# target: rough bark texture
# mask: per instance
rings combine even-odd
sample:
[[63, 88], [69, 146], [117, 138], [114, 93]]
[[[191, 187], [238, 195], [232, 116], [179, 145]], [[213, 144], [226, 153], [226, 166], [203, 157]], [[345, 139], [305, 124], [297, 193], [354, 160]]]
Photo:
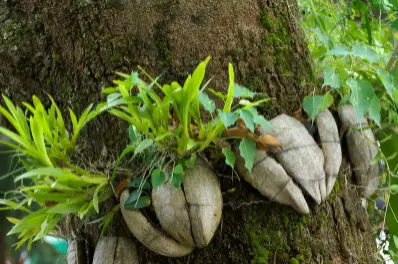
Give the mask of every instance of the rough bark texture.
[[[45, 92], [52, 94], [62, 110], [71, 107], [78, 113], [90, 102], [99, 102], [101, 89], [111, 83], [115, 70], [129, 72], [139, 64], [152, 74], [159, 74], [166, 70], [163, 80], [178, 80], [182, 82], [191, 70], [209, 54], [213, 57], [207, 76], [215, 76], [211, 86], [219, 90], [225, 90], [227, 85], [227, 62], [233, 62], [238, 82], [254, 90], [266, 92], [273, 99], [272, 103], [261, 109], [268, 119], [282, 112], [290, 113], [299, 108], [303, 96], [309, 94], [316, 87], [312, 67], [300, 27], [297, 23], [297, 4], [291, 0], [146, 0], [129, 1], [125, 0], [9, 0], [0, 2], [0, 92], [5, 93], [16, 101], [29, 100], [34, 93], [45, 100]], [[345, 163], [331, 197], [319, 206], [310, 203], [311, 216], [301, 216], [288, 207], [269, 202], [245, 182], [232, 182], [228, 179], [222, 179], [224, 207], [222, 223], [210, 245], [181, 259], [163, 258], [152, 253], [137, 242], [140, 263], [289, 263], [351, 263], [375, 263], [375, 245], [366, 210], [361, 207], [361, 202], [354, 189], [346, 180], [351, 178], [350, 166]], [[112, 160], [126, 143], [125, 125], [108, 116], [104, 115], [88, 126], [80, 145], [94, 165], [107, 168], [107, 161]], [[99, 230], [95, 228], [86, 231], [88, 258], [92, 258]], [[119, 214], [109, 235], [129, 235]], [[225, 192], [232, 187], [236, 188], [235, 193]]]

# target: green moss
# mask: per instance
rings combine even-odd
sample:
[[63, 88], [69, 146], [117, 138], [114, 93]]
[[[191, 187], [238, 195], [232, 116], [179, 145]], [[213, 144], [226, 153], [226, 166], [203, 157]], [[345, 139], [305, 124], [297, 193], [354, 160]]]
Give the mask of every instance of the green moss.
[[52, 63], [53, 65], [56, 64], [57, 58], [56, 52], [53, 50], [51, 54], [52, 58]]
[[272, 29], [272, 25], [270, 20], [268, 16], [264, 11], [261, 15], [261, 20], [262, 24], [265, 28], [269, 30]]
[[301, 262], [304, 262], [305, 260], [304, 255], [300, 254], [296, 256], [296, 259]]
[[300, 263], [296, 258], [292, 258], [289, 260], [289, 264], [300, 264]]
[[284, 226], [287, 227], [289, 226], [289, 219], [286, 215], [284, 218]]
[[307, 224], [308, 222], [308, 216], [306, 215], [302, 215], [301, 220], [301, 221], [303, 224]]

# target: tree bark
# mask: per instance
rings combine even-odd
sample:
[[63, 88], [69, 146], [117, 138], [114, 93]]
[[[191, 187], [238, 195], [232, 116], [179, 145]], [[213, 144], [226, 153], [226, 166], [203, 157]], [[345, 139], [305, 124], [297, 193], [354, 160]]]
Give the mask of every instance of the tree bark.
[[[212, 88], [224, 92], [227, 87], [227, 65], [230, 61], [235, 66], [237, 82], [255, 91], [265, 92], [273, 101], [260, 110], [269, 119], [281, 113], [291, 114], [300, 107], [303, 97], [319, 89], [302, 31], [298, 22], [297, 2], [290, 0], [134, 0], [68, 0], [9, 0], [0, 2], [0, 92], [7, 94], [15, 101], [29, 100], [34, 93], [45, 101], [47, 93], [51, 94], [61, 109], [73, 108], [79, 114], [89, 103], [101, 100], [100, 90], [108, 86], [115, 77], [114, 71], [130, 72], [139, 64], [154, 76], [165, 71], [162, 81], [177, 80], [181, 83], [200, 61], [211, 55], [212, 59], [207, 72], [207, 78], [213, 77]], [[140, 263], [238, 263], [376, 263], [376, 249], [369, 218], [351, 181], [351, 170], [347, 160], [343, 166], [334, 190], [328, 201], [318, 206], [310, 202], [311, 212], [309, 216], [300, 215], [289, 208], [274, 203], [264, 198], [246, 183], [222, 178], [222, 184], [224, 205], [222, 222], [210, 245], [180, 259], [169, 259], [156, 255], [137, 243]], [[103, 115], [88, 126], [79, 145], [93, 166], [107, 170], [126, 143], [126, 125], [107, 115]], [[98, 228], [89, 228], [81, 235], [87, 237], [86, 249], [88, 262], [92, 261], [92, 256], [99, 233]], [[119, 214], [115, 219], [114, 228], [109, 231], [110, 235], [128, 236], [122, 219]], [[235, 188], [235, 192], [226, 192], [231, 188]]]

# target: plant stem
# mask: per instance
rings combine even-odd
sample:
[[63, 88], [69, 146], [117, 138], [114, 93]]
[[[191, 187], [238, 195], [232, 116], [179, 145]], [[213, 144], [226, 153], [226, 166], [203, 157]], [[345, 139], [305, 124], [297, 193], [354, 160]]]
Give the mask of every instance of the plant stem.
[[395, 63], [396, 57], [398, 53], [398, 45], [396, 45], [396, 46], [388, 63], [385, 69], [386, 71], [390, 71], [394, 63]]

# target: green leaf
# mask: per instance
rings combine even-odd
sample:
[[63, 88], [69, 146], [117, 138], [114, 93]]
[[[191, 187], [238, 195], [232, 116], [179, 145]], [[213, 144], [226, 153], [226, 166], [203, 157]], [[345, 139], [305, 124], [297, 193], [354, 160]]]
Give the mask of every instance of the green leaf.
[[242, 109], [247, 109], [259, 106], [260, 105], [271, 100], [270, 98], [266, 98], [253, 102], [251, 102], [245, 99], [240, 100], [239, 103], [240, 105], [244, 105], [244, 108]]
[[375, 95], [373, 87], [371, 83], [366, 80], [362, 80], [358, 81], [352, 78], [351, 78], [346, 81], [346, 82], [349, 87], [350, 87], [351, 91], [350, 101], [351, 103], [354, 107], [358, 116], [358, 117], [362, 118], [368, 110], [369, 108], [374, 95]]
[[49, 208], [49, 212], [53, 213], [68, 214], [77, 213], [84, 204], [84, 202], [72, 202], [68, 203], [65, 203], [59, 204]]
[[224, 113], [226, 112], [220, 112], [222, 111], [218, 110], [218, 116], [223, 124], [227, 128], [233, 125], [237, 121], [239, 117], [239, 113], [234, 112], [230, 112]]
[[139, 209], [148, 207], [151, 203], [151, 201], [150, 197], [146, 195], [142, 196], [139, 194], [135, 192], [133, 192], [128, 198], [125, 203], [124, 205], [126, 209], [131, 210]]
[[234, 152], [229, 148], [224, 148], [223, 147], [222, 152], [224, 155], [226, 159], [226, 161], [225, 159], [227, 165], [228, 165], [232, 168], [234, 168], [236, 159]]
[[141, 141], [138, 145], [135, 150], [135, 155], [136, 155], [142, 152], [149, 147], [153, 145], [153, 140], [148, 139], [144, 139], [146, 140]]
[[393, 92], [395, 89], [394, 84], [394, 80], [392, 75], [388, 72], [382, 69], [378, 69], [377, 74], [378, 72], [379, 77], [383, 84], [387, 92], [390, 96], [393, 96]]
[[184, 162], [184, 166], [187, 168], [192, 168], [194, 167], [196, 163], [197, 155], [198, 154], [194, 153], [190, 156], [190, 158], [185, 160]]
[[337, 75], [334, 68], [328, 67], [324, 72], [324, 82], [322, 87], [329, 85], [330, 86], [333, 88], [337, 89], [341, 87], [341, 81], [339, 77], [339, 75]]
[[225, 100], [226, 98], [226, 96], [222, 93], [218, 91], [213, 90], [215, 89], [208, 88], [209, 91], [217, 97], [222, 100]]
[[172, 174], [180, 174], [184, 175], [184, 171], [183, 167], [180, 163], [178, 164], [176, 165], [178, 166], [175, 166], [172, 172]]
[[215, 110], [215, 102], [209, 98], [209, 96], [205, 93], [201, 91], [198, 94], [198, 100], [200, 104], [204, 107], [204, 109], [211, 113], [213, 113]]
[[93, 197], [93, 205], [96, 212], [99, 213], [99, 202], [98, 195], [100, 190], [108, 184], [102, 184], [98, 186], [95, 191]]
[[229, 85], [228, 92], [223, 110], [223, 112], [230, 112], [231, 107], [233, 100], [235, 83], [234, 82], [235, 77], [234, 76], [234, 71], [233, 67], [231, 63], [230, 62], [228, 66], [229, 76]]
[[179, 188], [183, 181], [184, 177], [184, 175], [183, 174], [175, 173], [174, 172], [172, 179], [171, 178], [171, 183], [175, 188]]
[[138, 133], [139, 133], [134, 125], [130, 125], [128, 129], [129, 139], [130, 139], [130, 143], [133, 143], [139, 138], [137, 137]]
[[364, 44], [355, 43], [352, 48], [352, 53], [353, 55], [367, 60], [371, 63], [377, 62], [379, 59], [379, 57], [377, 53], [372, 49], [363, 45]]
[[[23, 211], [27, 213], [31, 213], [31, 211], [27, 208], [24, 206], [18, 204], [18, 203], [8, 200], [4, 199], [0, 199], [0, 205], [4, 205], [11, 209], [15, 210], [19, 210]], [[1, 206], [0, 208], [1, 210]]]
[[256, 152], [256, 142], [246, 138], [245, 138], [241, 140], [239, 147], [240, 155], [244, 158], [245, 162], [245, 166], [251, 173], [251, 169], [252, 170]]
[[333, 96], [328, 93], [322, 96], [307, 96], [304, 98], [303, 107], [304, 110], [311, 119], [312, 120], [314, 120], [318, 113], [330, 107], [330, 106], [333, 102]]
[[149, 190], [151, 186], [150, 187], [150, 183], [146, 180], [148, 179], [143, 179], [143, 177], [136, 177], [138, 178], [134, 178], [128, 185], [128, 188], [132, 188], [136, 189], [141, 187], [139, 186], [142, 186], [142, 190]]
[[156, 169], [152, 171], [151, 179], [152, 183], [152, 187], [155, 189], [159, 187], [161, 185], [166, 181], [166, 176], [164, 172], [159, 169]]
[[398, 237], [394, 235], [393, 234], [393, 239], [395, 247], [396, 248], [398, 249]]
[[398, 185], [396, 184], [392, 185], [391, 185], [387, 188], [391, 191], [398, 191]]
[[234, 85], [234, 92], [233, 96], [236, 98], [252, 98], [258, 93], [253, 92], [247, 88], [236, 83]]
[[271, 128], [271, 123], [262, 116], [258, 115], [256, 115], [253, 120], [256, 124], [260, 125], [262, 128], [266, 129]]
[[142, 193], [143, 192], [136, 190], [138, 191], [135, 191], [131, 192], [128, 198], [126, 199], [125, 204], [129, 204], [134, 203], [138, 200]]
[[75, 134], [76, 133], [77, 127], [78, 121], [77, 123], [77, 118], [75, 114], [71, 108], [69, 108], [69, 114], [70, 112], [71, 121], [73, 126], [73, 130]]
[[372, 119], [380, 128], [380, 117], [381, 107], [380, 100], [377, 95], [374, 95], [370, 103], [369, 110], [368, 109], [369, 114], [369, 118]]
[[334, 48], [330, 50], [329, 50], [327, 54], [329, 55], [340, 56], [345, 56], [350, 54], [350, 51], [344, 48], [345, 47], [338, 46]]
[[254, 133], [254, 118], [251, 112], [247, 110], [243, 110], [242, 109], [238, 110], [240, 117], [245, 123], [247, 127], [248, 127], [250, 131]]
[[7, 234], [8, 235], [19, 233], [27, 229], [36, 229], [34, 228], [40, 229], [41, 226], [47, 217], [47, 208], [45, 208], [45, 210], [36, 211], [35, 213], [31, 214], [24, 218], [15, 225], [14, 226]]

